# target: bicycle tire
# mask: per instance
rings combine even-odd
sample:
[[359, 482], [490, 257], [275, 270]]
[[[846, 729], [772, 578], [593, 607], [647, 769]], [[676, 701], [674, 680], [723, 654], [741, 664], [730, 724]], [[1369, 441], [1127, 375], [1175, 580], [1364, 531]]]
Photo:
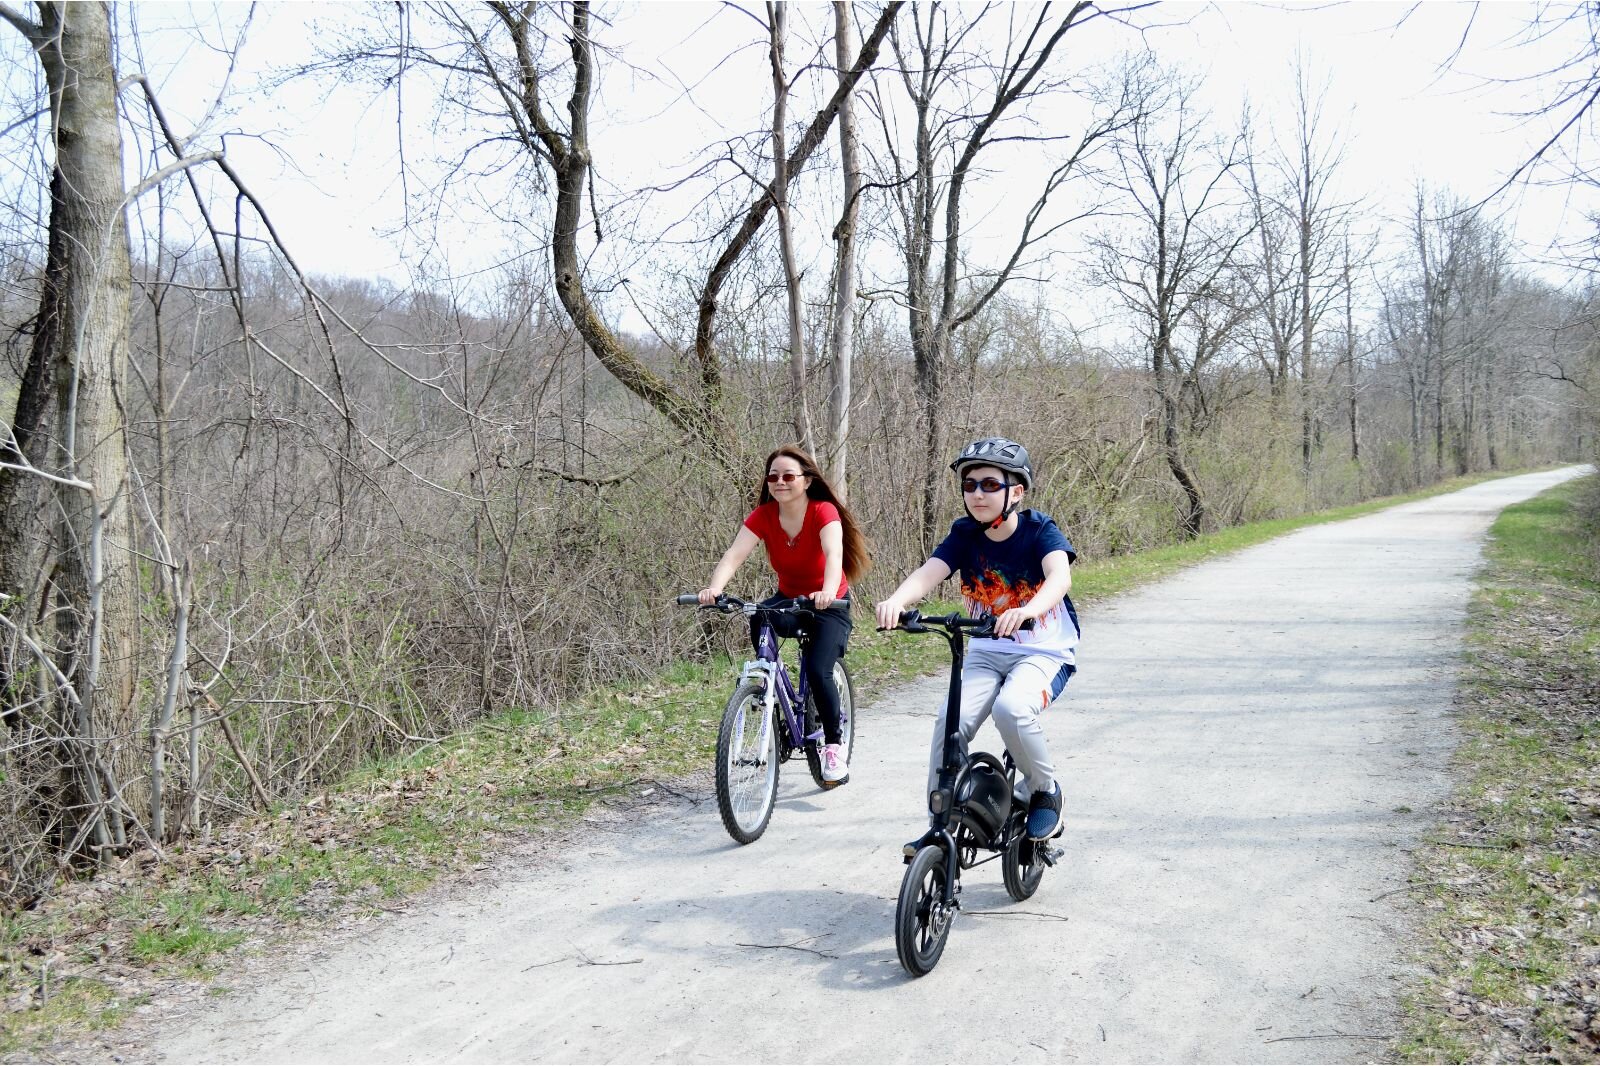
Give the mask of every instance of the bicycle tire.
[[[1038, 850], [1043, 844], [1024, 839], [1025, 831], [1017, 833], [1005, 850], [1001, 863], [1004, 886], [1013, 901], [1022, 902], [1033, 896], [1042, 881], [1045, 865], [1038, 855]], [[1029, 859], [1028, 863], [1023, 862], [1024, 853]]]
[[[843, 662], [836, 660], [833, 677], [840, 695], [840, 725], [841, 743], [845, 751], [845, 757], [847, 766], [852, 758], [855, 735], [855, 708], [853, 696], [853, 683]], [[820, 746], [815, 742], [808, 741], [805, 746], [807, 765], [814, 781], [819, 788], [829, 789], [841, 783], [825, 782], [822, 773]], [[812, 694], [808, 693], [808, 704], [815, 703]], [[814, 707], [807, 707], [811, 714], [816, 714]]]
[[947, 872], [946, 855], [941, 847], [930, 844], [919, 849], [907, 868], [903, 878], [896, 910], [896, 948], [902, 967], [913, 977], [922, 977], [936, 966], [944, 951], [955, 914], [954, 910], [944, 912], [942, 903]]
[[778, 782], [778, 769], [776, 728], [765, 708], [765, 688], [756, 682], [745, 682], [737, 687], [726, 705], [719, 733], [716, 760], [716, 789], [719, 812], [726, 830], [740, 844], [751, 844], [764, 833], [774, 809]]

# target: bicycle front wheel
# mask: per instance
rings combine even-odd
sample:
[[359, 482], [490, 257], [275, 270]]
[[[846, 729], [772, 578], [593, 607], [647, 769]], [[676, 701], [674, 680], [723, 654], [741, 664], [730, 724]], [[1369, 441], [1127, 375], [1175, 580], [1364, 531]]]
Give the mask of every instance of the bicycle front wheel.
[[899, 894], [896, 913], [896, 947], [902, 965], [913, 978], [923, 976], [935, 967], [944, 950], [955, 914], [955, 907], [944, 903], [947, 868], [946, 856], [942, 847], [928, 844], [918, 850], [905, 872]]
[[777, 740], [771, 716], [766, 713], [764, 687], [754, 682], [745, 682], [735, 690], [724, 712], [717, 745], [716, 788], [719, 810], [725, 827], [734, 840], [742, 844], [751, 843], [761, 836], [768, 824], [775, 804], [778, 778]]

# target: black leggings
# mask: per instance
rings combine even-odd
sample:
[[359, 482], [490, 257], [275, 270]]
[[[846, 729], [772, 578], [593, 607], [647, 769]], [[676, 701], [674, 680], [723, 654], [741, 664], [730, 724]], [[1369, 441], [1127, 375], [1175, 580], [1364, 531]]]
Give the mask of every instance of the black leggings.
[[[836, 600], [828, 609], [807, 615], [783, 613], [768, 615], [775, 632], [782, 637], [802, 636], [806, 639], [805, 678], [821, 719], [826, 744], [841, 743], [840, 714], [840, 695], [833, 678], [834, 666], [846, 650], [853, 622], [850, 616], [850, 600], [846, 597]], [[753, 645], [759, 640], [760, 615], [751, 619], [751, 636]], [[787, 601], [789, 597], [775, 596], [761, 602], [765, 606]]]

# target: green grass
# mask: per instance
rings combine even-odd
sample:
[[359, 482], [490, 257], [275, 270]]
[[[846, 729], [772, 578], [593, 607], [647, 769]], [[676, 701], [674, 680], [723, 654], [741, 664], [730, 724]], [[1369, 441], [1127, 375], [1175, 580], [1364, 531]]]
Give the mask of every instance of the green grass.
[[[49, 999], [0, 1016], [0, 1055], [35, 1049], [56, 1036], [115, 1023], [133, 1000], [91, 978], [97, 957], [136, 961], [154, 976], [201, 973], [208, 960], [245, 940], [351, 913], [372, 912], [422, 889], [442, 874], [479, 864], [500, 849], [507, 835], [554, 832], [571, 826], [596, 804], [624, 804], [711, 764], [721, 713], [738, 664], [721, 655], [706, 662], [679, 662], [649, 680], [602, 688], [562, 708], [511, 708], [439, 743], [370, 764], [332, 792], [220, 830], [210, 843], [186, 842], [170, 848], [167, 859], [100, 891], [91, 883], [72, 884], [34, 911], [0, 916], [0, 995], [12, 1000], [36, 983], [39, 956], [66, 949], [78, 977], [62, 980]], [[1079, 603], [1093, 603], [1195, 564], [1309, 525], [1351, 518], [1486, 479], [1448, 481], [1423, 492], [1221, 532], [1170, 548], [1076, 566], [1073, 595]], [[946, 669], [948, 652], [940, 639], [875, 633], [868, 613], [860, 608], [848, 660], [860, 704], [876, 699], [891, 684]]]
[[149, 961], [171, 956], [199, 959], [233, 946], [244, 938], [240, 933], [221, 933], [202, 925], [181, 924], [168, 928], [156, 928], [143, 930], [135, 935], [131, 947], [133, 957]]
[[1591, 478], [1566, 484], [1504, 511], [1492, 528], [1487, 561], [1469, 612], [1466, 655], [1457, 703], [1462, 740], [1454, 759], [1459, 784], [1444, 822], [1416, 856], [1415, 883], [1432, 885], [1422, 960], [1432, 974], [1409, 1000], [1407, 1033], [1397, 1044], [1396, 1057], [1419, 1062], [1506, 1061], [1600, 1061], [1600, 1027], [1594, 1028], [1600, 875], [1600, 658], [1595, 655], [1595, 634], [1600, 631], [1600, 484]]

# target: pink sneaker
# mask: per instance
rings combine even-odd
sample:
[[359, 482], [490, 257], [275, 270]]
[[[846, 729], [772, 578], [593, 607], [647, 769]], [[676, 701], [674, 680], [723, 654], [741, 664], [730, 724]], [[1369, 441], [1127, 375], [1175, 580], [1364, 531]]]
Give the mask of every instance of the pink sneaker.
[[822, 753], [822, 775], [826, 786], [833, 787], [846, 783], [850, 777], [843, 744], [825, 744]]

